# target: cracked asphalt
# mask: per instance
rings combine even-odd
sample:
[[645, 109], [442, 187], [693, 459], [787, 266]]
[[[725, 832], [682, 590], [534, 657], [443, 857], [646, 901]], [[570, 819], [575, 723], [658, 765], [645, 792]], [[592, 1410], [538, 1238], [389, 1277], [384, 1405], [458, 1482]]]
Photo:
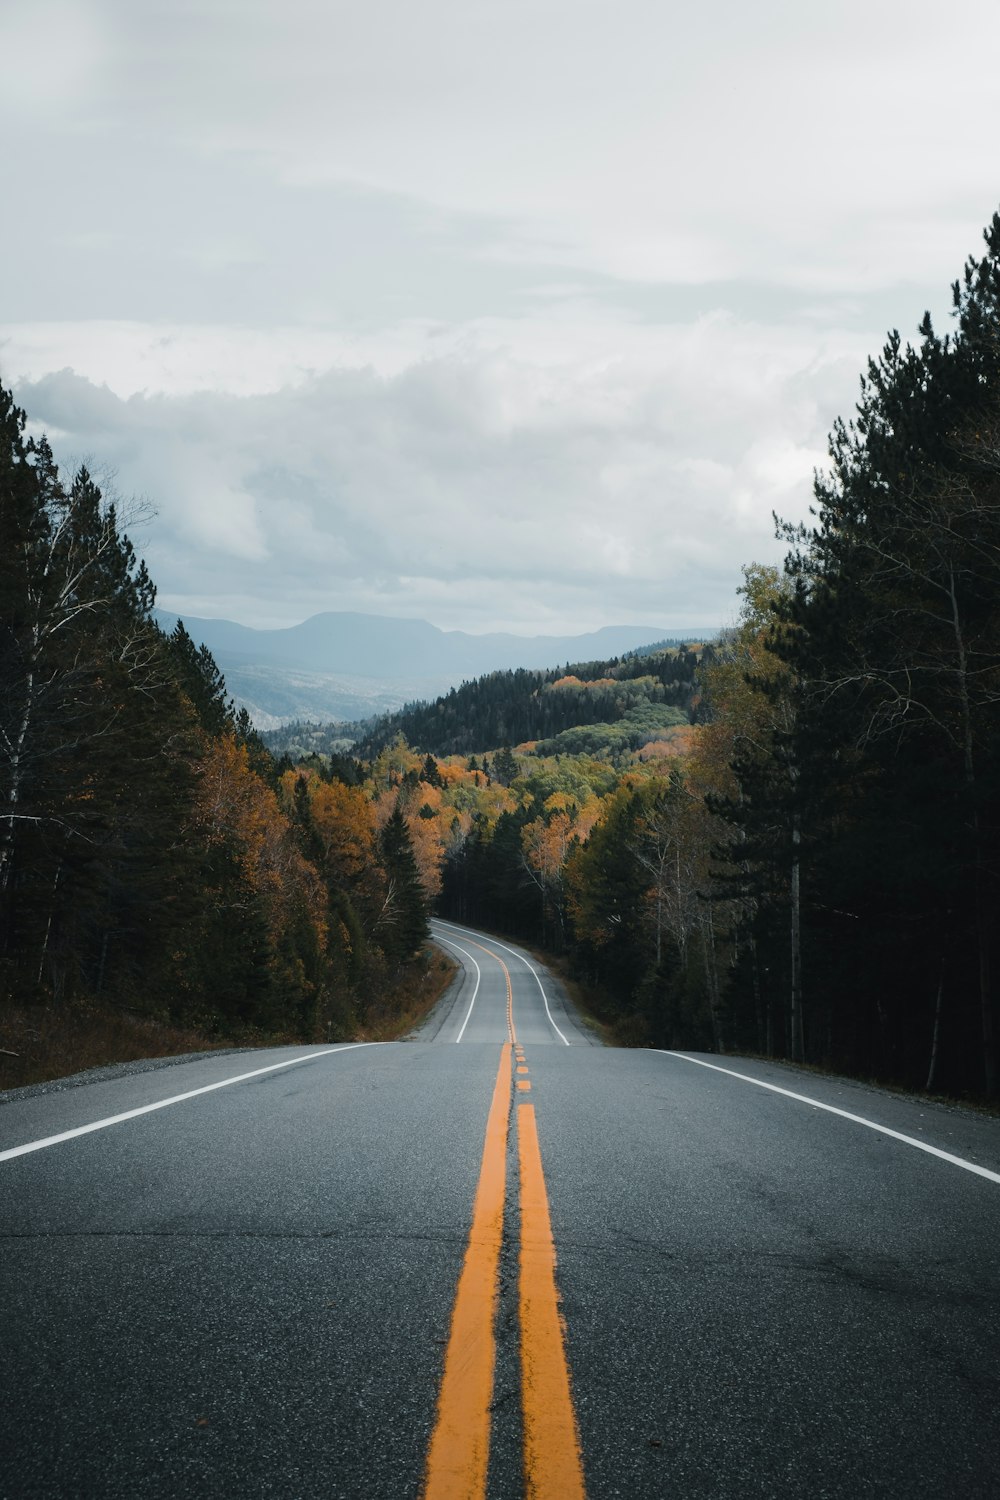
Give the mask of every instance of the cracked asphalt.
[[[308, 1060], [0, 1162], [0, 1497], [276, 1496], [395, 1500], [418, 1495], [507, 1013], [506, 963], [517, 1039], [524, 1047], [551, 1209], [569, 1361], [590, 1500], [612, 1497], [997, 1497], [1000, 1493], [1000, 1184], [840, 1117], [670, 1054], [602, 1049], [545, 972], [541, 987], [513, 945], [441, 925], [437, 931], [464, 967], [459, 979], [412, 1041], [333, 1052], [310, 1047], [198, 1057], [163, 1068], [102, 1070], [67, 1087], [9, 1094], [0, 1105], [0, 1153], [297, 1056]], [[1000, 1173], [1000, 1121], [761, 1061], [702, 1059], [857, 1115]], [[490, 1500], [518, 1500], [523, 1493], [517, 1311], [518, 1205], [510, 1169], [498, 1315]]]

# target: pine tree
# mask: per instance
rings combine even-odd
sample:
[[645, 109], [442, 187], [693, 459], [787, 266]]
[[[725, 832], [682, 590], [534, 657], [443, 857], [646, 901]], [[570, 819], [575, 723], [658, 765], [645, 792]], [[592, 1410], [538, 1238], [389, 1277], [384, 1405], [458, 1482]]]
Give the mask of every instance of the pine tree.
[[443, 784], [437, 762], [429, 752], [425, 759], [423, 767], [418, 778], [430, 785], [440, 788]]
[[509, 744], [505, 744], [502, 748], [495, 753], [493, 760], [492, 776], [504, 786], [509, 786], [518, 774], [518, 764]]
[[[976, 992], [982, 1073], [988, 1094], [999, 1088], [992, 974], [999, 955], [993, 914], [999, 901], [1000, 752], [1000, 485], [988, 438], [1000, 409], [1000, 215], [986, 231], [987, 255], [969, 262], [953, 293], [958, 332], [942, 339], [925, 315], [915, 348], [891, 333], [879, 359], [870, 361], [855, 421], [836, 425], [831, 442], [832, 473], [817, 482], [817, 524], [810, 529], [785, 528], [794, 548], [788, 564], [796, 595], [786, 615], [799, 629], [786, 642], [787, 659], [806, 687], [795, 745], [800, 758], [825, 764], [828, 849], [816, 866], [814, 941], [830, 961], [817, 967], [827, 975], [826, 1016], [833, 1047], [876, 1056], [885, 1072], [914, 1076], [938, 1034], [942, 993], [951, 998], [954, 1016], [944, 1015], [951, 1047], [963, 1046], [962, 995]], [[860, 1006], [833, 994], [832, 986], [863, 999]], [[849, 953], [857, 982], [843, 983]]]
[[155, 591], [109, 505], [84, 467], [66, 490], [46, 439], [24, 441], [24, 416], [0, 390], [0, 512], [5, 544], [0, 553], [0, 890], [3, 941], [14, 986], [30, 989], [43, 980], [47, 966], [57, 992], [86, 968], [99, 933], [99, 955], [89, 967], [103, 982], [108, 926], [100, 915], [101, 891], [110, 889], [110, 867], [121, 855], [130, 812], [123, 797], [119, 767], [151, 704], [167, 687], [169, 678], [149, 616]]
[[387, 956], [397, 964], [404, 963], [413, 957], [428, 937], [427, 911], [412, 843], [402, 811], [397, 803], [382, 832], [380, 850], [386, 877], [386, 894], [378, 925], [378, 936]]
[[211, 735], [219, 734], [233, 725], [231, 706], [227, 696], [225, 681], [209, 649], [204, 645], [197, 647], [185, 627], [182, 620], [178, 620], [168, 640], [169, 651], [177, 679], [191, 703], [203, 728]]

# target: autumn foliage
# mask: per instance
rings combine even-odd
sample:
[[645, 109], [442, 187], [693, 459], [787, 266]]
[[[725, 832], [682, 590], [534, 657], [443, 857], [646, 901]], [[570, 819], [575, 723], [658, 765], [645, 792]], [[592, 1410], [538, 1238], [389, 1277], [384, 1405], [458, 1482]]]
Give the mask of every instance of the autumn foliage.
[[26, 415], [0, 390], [0, 857], [0, 1017], [54, 1004], [69, 1016], [99, 1011], [210, 1037], [323, 1039], [355, 1033], [387, 1009], [422, 949], [441, 855], [437, 834], [404, 796], [397, 776], [365, 781], [355, 766], [346, 780], [316, 769], [276, 765], [245, 715], [234, 710], [215, 662], [180, 625], [167, 637], [151, 614], [156, 590], [122, 530], [119, 516], [84, 469], [65, 485], [45, 440], [25, 437]]

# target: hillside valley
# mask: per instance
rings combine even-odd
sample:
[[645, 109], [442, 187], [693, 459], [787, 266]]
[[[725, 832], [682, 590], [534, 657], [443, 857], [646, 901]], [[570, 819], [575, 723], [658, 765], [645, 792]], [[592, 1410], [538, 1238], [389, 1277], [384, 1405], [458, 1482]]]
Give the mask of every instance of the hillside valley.
[[[865, 378], [856, 417], [833, 428], [830, 474], [816, 478], [814, 529], [783, 522], [784, 567], [748, 561], [736, 589], [736, 623], [715, 641], [664, 643], [665, 630], [633, 626], [574, 637], [475, 636], [385, 617], [326, 613], [279, 632], [155, 614], [156, 585], [87, 467], [62, 477], [48, 442], [0, 386], [0, 489], [9, 544], [0, 551], [2, 593], [0, 895], [3, 1070], [38, 1069], [43, 1016], [62, 1035], [70, 1018], [140, 1019], [217, 1039], [334, 1041], [396, 1023], [426, 986], [431, 915], [524, 941], [555, 957], [621, 1043], [759, 1054], [955, 1095], [1000, 1098], [997, 907], [1000, 902], [1000, 469], [1000, 213], [954, 291], [957, 328], [942, 338], [924, 318], [916, 347], [892, 335]], [[261, 735], [248, 710], [291, 718], [322, 687], [326, 723]]]
[[[185, 627], [197, 646], [206, 646], [224, 674], [230, 694], [259, 729], [272, 729], [297, 719], [315, 723], [360, 720], [402, 708], [405, 704], [432, 699], [458, 684], [494, 671], [519, 669], [545, 670], [560, 662], [606, 659], [684, 635], [683, 631], [652, 626], [610, 626], [578, 636], [522, 636], [506, 633], [477, 635], [460, 631], [443, 631], [425, 621], [348, 612], [324, 612], [289, 628], [257, 630], [230, 620], [183, 616]], [[167, 634], [174, 629], [179, 616], [157, 609], [155, 618]]]
[[436, 755], [467, 754], [514, 746], [544, 755], [590, 754], [620, 762], [634, 752], [655, 753], [655, 743], [672, 738], [669, 732], [698, 718], [701, 701], [698, 666], [712, 659], [716, 647], [681, 643], [604, 660], [581, 662], [540, 671], [524, 668], [488, 673], [427, 701], [356, 722], [312, 723], [301, 719], [263, 733], [265, 744], [277, 755], [301, 756], [349, 753], [369, 759], [400, 738], [416, 749]]

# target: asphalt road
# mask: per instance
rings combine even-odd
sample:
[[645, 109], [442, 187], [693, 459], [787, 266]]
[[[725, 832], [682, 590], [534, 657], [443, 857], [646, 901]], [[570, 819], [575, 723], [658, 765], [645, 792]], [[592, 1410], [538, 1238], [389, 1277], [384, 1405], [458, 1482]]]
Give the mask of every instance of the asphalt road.
[[[462, 1466], [481, 1462], [490, 1500], [628, 1497], [998, 1497], [1000, 1483], [1000, 1121], [801, 1071], [742, 1059], [602, 1049], [578, 1019], [555, 981], [510, 944], [440, 924], [463, 975], [412, 1041], [369, 1047], [287, 1049], [221, 1056], [24, 1095], [0, 1103], [0, 1497], [385, 1497], [478, 1493]], [[488, 1372], [487, 1452], [467, 1457], [461, 1445], [475, 1421], [475, 1359]], [[562, 1322], [546, 1304], [550, 1229]], [[490, 1283], [485, 1298], [468, 1279], [478, 1272]]]

